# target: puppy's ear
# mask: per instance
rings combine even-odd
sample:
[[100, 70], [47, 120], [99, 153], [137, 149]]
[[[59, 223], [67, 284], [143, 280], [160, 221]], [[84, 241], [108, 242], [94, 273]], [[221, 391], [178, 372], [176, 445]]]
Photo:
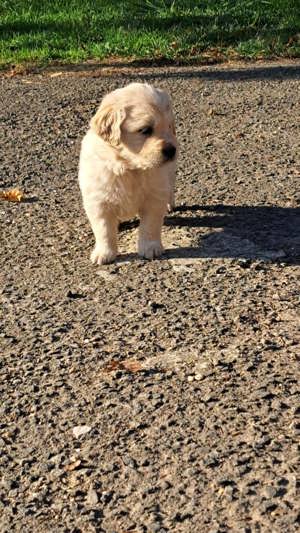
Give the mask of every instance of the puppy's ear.
[[97, 134], [107, 142], [113, 145], [118, 145], [120, 141], [121, 133], [121, 125], [124, 120], [126, 116], [125, 110], [115, 108], [109, 105], [109, 106], [100, 107], [94, 116], [91, 120], [90, 124], [91, 128], [95, 130]]

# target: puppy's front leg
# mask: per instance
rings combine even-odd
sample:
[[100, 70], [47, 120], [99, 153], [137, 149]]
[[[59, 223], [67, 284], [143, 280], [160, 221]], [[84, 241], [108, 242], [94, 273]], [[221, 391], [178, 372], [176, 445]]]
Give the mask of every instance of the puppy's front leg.
[[165, 204], [155, 209], [145, 208], [140, 213], [140, 221], [138, 245], [138, 254], [147, 259], [153, 259], [160, 256], [163, 252], [163, 248], [161, 240], [161, 233], [165, 211]]
[[176, 171], [175, 166], [172, 166], [171, 170], [170, 168], [169, 179], [169, 187], [170, 189], [168, 203], [168, 212], [172, 212], [175, 207], [175, 186], [176, 174], [175, 176]]
[[86, 212], [94, 234], [96, 242], [95, 247], [91, 254], [91, 261], [100, 265], [103, 264], [107, 264], [111, 262], [116, 258], [117, 252], [117, 238], [118, 220], [113, 214], [93, 205], [85, 205]]

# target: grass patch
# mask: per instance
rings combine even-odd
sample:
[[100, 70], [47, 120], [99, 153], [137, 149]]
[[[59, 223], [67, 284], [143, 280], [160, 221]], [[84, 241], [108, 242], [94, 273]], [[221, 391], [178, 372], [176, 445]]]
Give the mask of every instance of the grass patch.
[[0, 67], [27, 62], [47, 63], [54, 60], [65, 62], [75, 62], [95, 58], [102, 60], [115, 56], [131, 57], [137, 59], [157, 59], [174, 60], [220, 54], [231, 57], [251, 58], [281, 56], [300, 57], [300, 10], [297, 6], [299, 0], [142, 0], [130, 0], [0, 0]]

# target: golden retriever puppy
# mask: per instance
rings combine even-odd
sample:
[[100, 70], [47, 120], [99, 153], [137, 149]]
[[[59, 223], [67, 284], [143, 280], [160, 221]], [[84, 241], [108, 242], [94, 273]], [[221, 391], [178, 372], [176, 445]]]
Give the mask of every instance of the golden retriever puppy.
[[168, 94], [147, 84], [133, 83], [124, 88], [118, 89], [105, 96], [97, 112], [91, 120], [89, 129], [82, 142], [79, 167], [79, 181], [85, 210], [93, 231], [96, 243], [90, 259], [95, 263], [102, 264], [112, 262], [117, 256], [117, 234], [119, 222], [130, 219], [137, 214], [140, 218], [138, 245], [138, 254], [150, 260], [162, 254], [161, 232], [164, 217], [168, 206], [174, 206], [174, 188], [177, 145], [172, 107]]

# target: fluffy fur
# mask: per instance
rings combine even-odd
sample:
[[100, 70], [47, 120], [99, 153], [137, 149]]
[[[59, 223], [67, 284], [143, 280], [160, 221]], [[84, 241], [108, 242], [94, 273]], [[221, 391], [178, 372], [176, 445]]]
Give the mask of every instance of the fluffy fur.
[[140, 218], [138, 253], [148, 259], [160, 256], [163, 250], [161, 240], [161, 231], [164, 217], [168, 205], [174, 206], [174, 188], [177, 145], [172, 107], [168, 94], [147, 84], [133, 83], [124, 88], [118, 89], [105, 96], [98, 110], [90, 123], [90, 127], [82, 142], [79, 167], [79, 181], [85, 210], [93, 231], [96, 243], [90, 259], [95, 263], [102, 264], [112, 262], [117, 254], [117, 234], [119, 222], [130, 219], [137, 214]]

